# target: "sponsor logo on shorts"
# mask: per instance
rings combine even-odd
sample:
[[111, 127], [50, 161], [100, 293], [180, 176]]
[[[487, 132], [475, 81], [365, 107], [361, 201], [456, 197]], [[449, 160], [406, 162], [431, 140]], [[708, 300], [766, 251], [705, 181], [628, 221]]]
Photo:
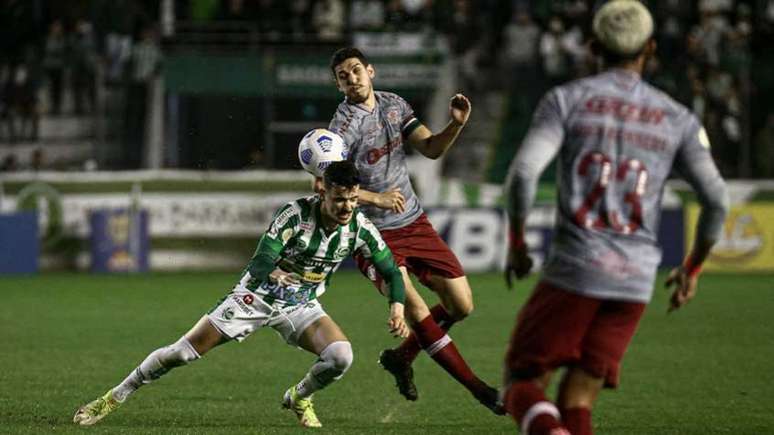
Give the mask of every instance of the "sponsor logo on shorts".
[[245, 313], [249, 315], [253, 314], [255, 312], [247, 305], [246, 305], [242, 298], [236, 295], [234, 295], [234, 300], [237, 306]]
[[222, 313], [221, 314], [222, 318], [226, 320], [230, 320], [233, 318], [234, 314], [234, 312], [232, 308], [230, 307], [225, 309], [224, 309]]

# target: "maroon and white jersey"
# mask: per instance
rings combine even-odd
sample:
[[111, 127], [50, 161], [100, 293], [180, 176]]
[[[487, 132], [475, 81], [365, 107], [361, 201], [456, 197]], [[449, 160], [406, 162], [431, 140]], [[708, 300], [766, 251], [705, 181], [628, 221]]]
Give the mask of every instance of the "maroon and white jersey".
[[396, 94], [379, 91], [375, 91], [376, 105], [371, 111], [362, 104], [352, 104], [345, 100], [338, 107], [328, 129], [343, 138], [347, 148], [349, 159], [354, 162], [361, 175], [361, 188], [378, 193], [399, 189], [405, 200], [405, 209], [403, 213], [399, 213], [369, 205], [360, 207], [378, 229], [394, 229], [403, 227], [415, 221], [423, 212], [416, 195], [410, 182], [403, 140], [420, 124], [408, 103]]
[[696, 192], [703, 208], [696, 237], [706, 240], [717, 240], [722, 229], [727, 200], [726, 187], [710, 155], [708, 138], [698, 119], [684, 107], [659, 90], [642, 81], [639, 75], [625, 70], [613, 69], [554, 88], [545, 95], [537, 108], [529, 131], [510, 168], [507, 184], [510, 216], [524, 219], [533, 201], [539, 175], [557, 154], [558, 209], [555, 235], [544, 270], [544, 279], [563, 288], [594, 297], [647, 303], [652, 295], [654, 278], [662, 255], [657, 239], [664, 185], [673, 169], [690, 183]]

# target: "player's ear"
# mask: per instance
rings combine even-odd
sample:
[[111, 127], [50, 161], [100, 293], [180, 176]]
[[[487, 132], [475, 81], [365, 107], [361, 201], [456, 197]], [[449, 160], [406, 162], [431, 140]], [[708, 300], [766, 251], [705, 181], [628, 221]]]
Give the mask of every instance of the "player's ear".
[[644, 50], [646, 57], [650, 58], [651, 57], [655, 55], [657, 47], [657, 44], [654, 38], [651, 38], [646, 44]]
[[368, 72], [369, 78], [373, 79], [375, 76], [375, 71], [374, 67], [370, 64], [366, 67], [366, 71]]

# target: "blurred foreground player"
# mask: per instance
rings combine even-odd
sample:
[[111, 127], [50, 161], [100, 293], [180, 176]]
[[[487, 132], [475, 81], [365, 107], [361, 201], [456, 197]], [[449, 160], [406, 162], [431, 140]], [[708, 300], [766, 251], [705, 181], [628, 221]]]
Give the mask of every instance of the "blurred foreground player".
[[342, 377], [353, 361], [352, 346], [339, 327], [325, 312], [317, 299], [325, 290], [330, 278], [345, 257], [359, 253], [371, 259], [388, 284], [390, 302], [389, 329], [395, 336], [406, 337], [409, 332], [403, 315], [404, 288], [401, 275], [378, 231], [356, 207], [359, 188], [359, 175], [351, 162], [335, 162], [324, 172], [324, 183], [319, 196], [303, 198], [291, 202], [279, 209], [235, 288], [176, 342], [154, 351], [118, 385], [99, 398], [81, 407], [74, 416], [74, 423], [91, 426], [113, 411], [141, 386], [157, 379], [172, 369], [198, 359], [211, 349], [230, 340], [242, 341], [259, 327], [269, 326], [276, 330], [288, 344], [299, 347], [319, 356], [303, 379], [285, 392], [281, 405], [295, 413], [301, 425], [307, 427], [321, 427], [312, 404], [312, 394]]
[[[357, 48], [341, 48], [333, 54], [330, 65], [337, 88], [345, 95], [328, 127], [344, 139], [349, 160], [353, 161], [362, 175], [361, 203], [364, 212], [379, 230], [390, 248], [403, 275], [406, 289], [406, 316], [414, 332], [399, 347], [382, 351], [379, 363], [394, 376], [400, 392], [407, 400], [416, 400], [418, 395], [413, 379], [412, 363], [423, 348], [433, 360], [470, 391], [473, 396], [494, 413], [503, 414], [497, 391], [474, 374], [447, 333], [454, 323], [463, 319], [473, 311], [472, 291], [458, 259], [434, 229], [422, 208], [410, 180], [406, 159], [406, 146], [409, 145], [425, 157], [438, 160], [454, 143], [471, 114], [471, 104], [463, 94], [457, 94], [451, 98], [449, 105], [450, 120], [442, 130], [434, 134], [418, 120], [409, 104], [395, 93], [374, 90], [375, 68]], [[438, 295], [441, 302], [430, 309], [412, 284], [410, 274]], [[379, 289], [383, 280], [367, 258], [357, 257], [359, 268]]]
[[[537, 107], [531, 126], [510, 168], [507, 184], [511, 230], [506, 276], [509, 287], [512, 274], [522, 279], [532, 266], [523, 237], [525, 221], [534, 198], [538, 177], [552, 159], [558, 154], [558, 214], [552, 248], [540, 281], [518, 316], [505, 362], [505, 406], [525, 434], [592, 434], [591, 409], [602, 387], [615, 387], [618, 383], [620, 362], [653, 291], [654, 280], [661, 256], [657, 235], [664, 184], [673, 168], [694, 188], [702, 207], [694, 244], [683, 265], [671, 271], [666, 284], [674, 287], [669, 311], [677, 309], [694, 297], [700, 268], [720, 234], [727, 209], [727, 190], [710, 155], [708, 137], [696, 117], [665, 94], [641, 80], [642, 69], [656, 47], [651, 37], [653, 26], [651, 15], [641, 3], [633, 0], [617, 0], [605, 4], [593, 17], [594, 50], [603, 64], [603, 73], [551, 89]], [[566, 367], [555, 404], [547, 400], [544, 393], [554, 369]]]

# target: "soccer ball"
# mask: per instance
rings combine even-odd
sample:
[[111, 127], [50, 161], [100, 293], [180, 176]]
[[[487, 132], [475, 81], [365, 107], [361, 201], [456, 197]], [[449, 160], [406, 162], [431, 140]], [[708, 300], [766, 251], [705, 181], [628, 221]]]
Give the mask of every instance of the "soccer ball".
[[318, 129], [310, 130], [301, 140], [298, 147], [298, 155], [301, 166], [308, 172], [317, 177], [322, 177], [325, 169], [333, 162], [343, 160], [347, 158], [347, 152], [345, 148], [344, 140], [338, 135], [326, 129]]

